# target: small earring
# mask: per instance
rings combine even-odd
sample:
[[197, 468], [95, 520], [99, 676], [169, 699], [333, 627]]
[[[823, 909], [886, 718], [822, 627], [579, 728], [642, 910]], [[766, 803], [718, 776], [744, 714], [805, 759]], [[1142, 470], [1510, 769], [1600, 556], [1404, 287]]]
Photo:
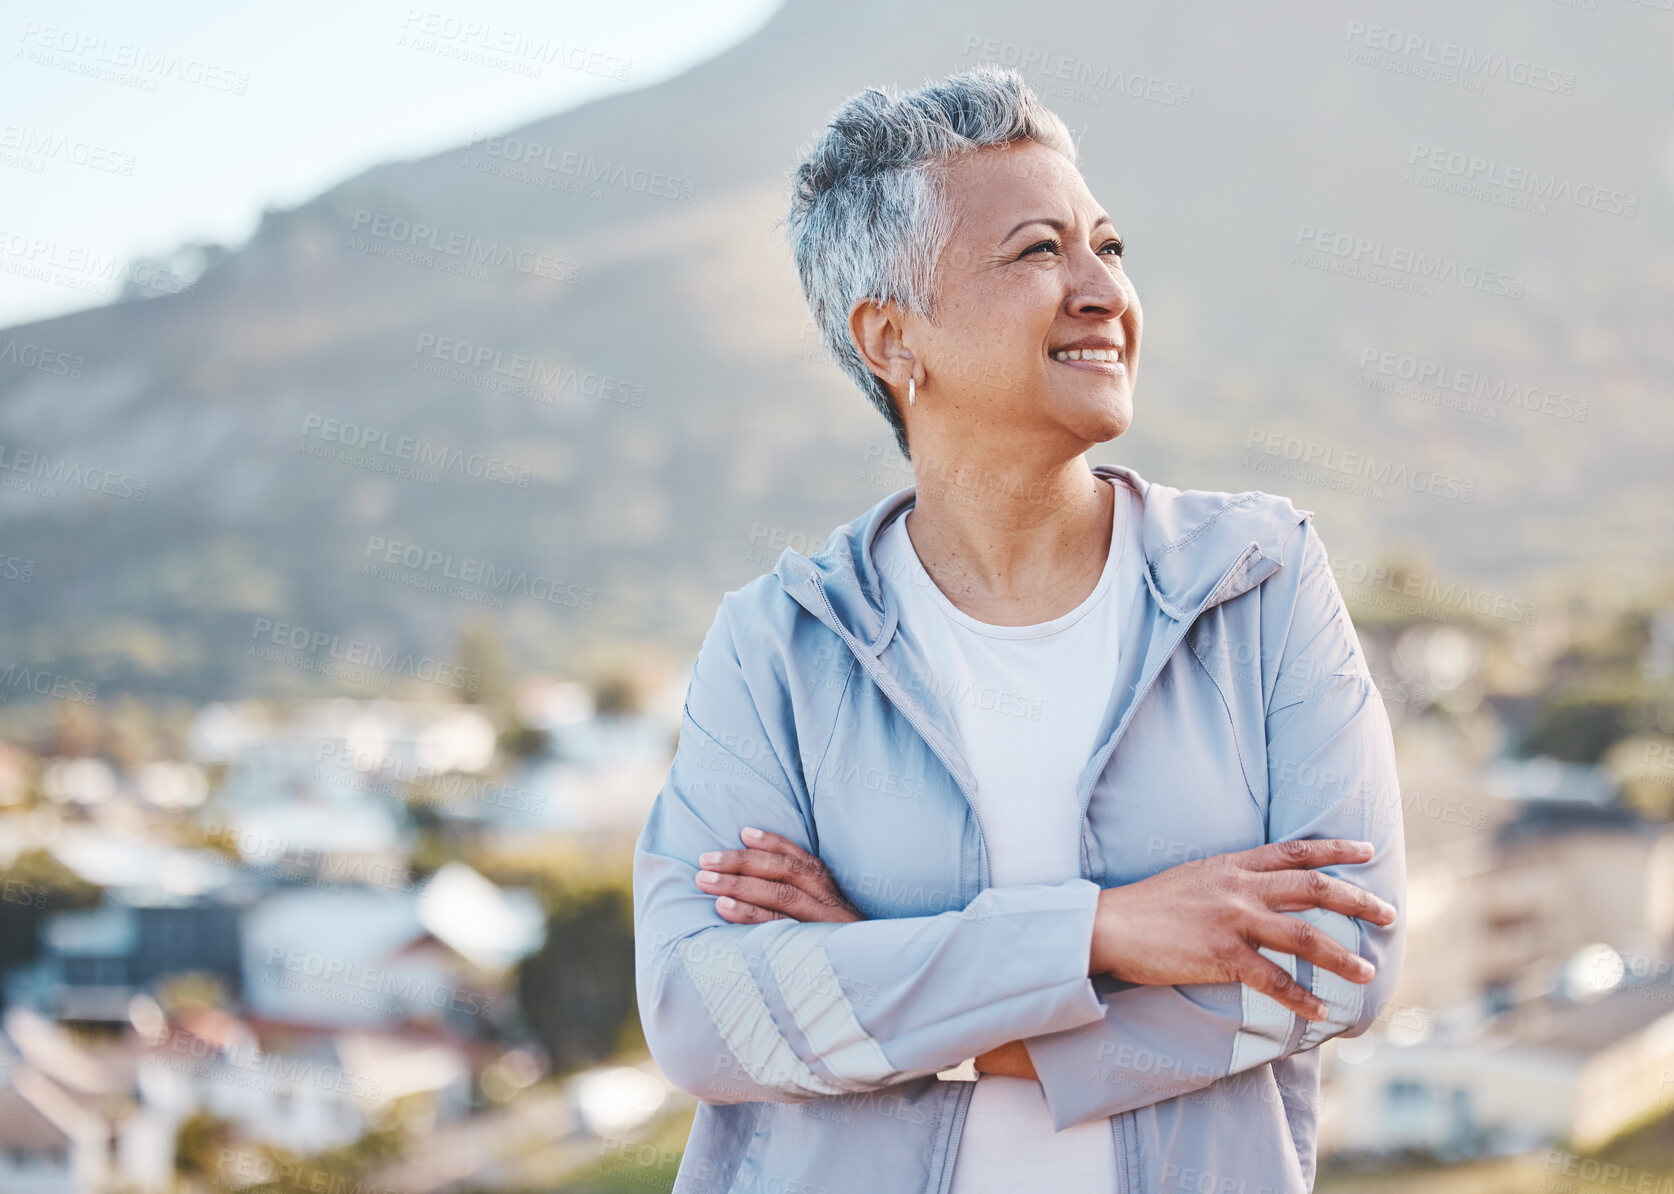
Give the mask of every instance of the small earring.
[[914, 378], [909, 377], [909, 405], [915, 405], [915, 400], [916, 382]]

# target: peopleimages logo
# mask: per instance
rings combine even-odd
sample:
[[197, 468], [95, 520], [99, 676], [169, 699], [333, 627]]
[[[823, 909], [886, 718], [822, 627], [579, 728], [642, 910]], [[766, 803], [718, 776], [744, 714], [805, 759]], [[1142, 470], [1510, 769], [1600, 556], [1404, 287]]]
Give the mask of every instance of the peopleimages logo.
[[400, 677], [409, 677], [470, 693], [476, 692], [480, 683], [480, 670], [379, 646], [365, 640], [345, 639], [340, 635], [259, 616], [253, 622], [251, 639], [265, 639], [270, 644], [297, 652], [316, 654], [322, 651], [331, 659]]
[[0, 126], [0, 161], [40, 174], [48, 161], [56, 161], [102, 172], [131, 176], [135, 161], [134, 155], [49, 130], [41, 130], [13, 123]]
[[473, 133], [466, 150], [503, 160], [516, 169], [505, 176], [525, 180], [532, 176], [521, 171], [543, 170], [555, 175], [562, 174], [590, 184], [598, 183], [656, 197], [691, 203], [695, 192], [695, 182], [643, 167], [634, 166], [608, 159], [599, 159], [591, 154], [515, 137], [496, 136], [485, 133]]
[[437, 364], [414, 360], [414, 368], [433, 376], [515, 394], [551, 406], [557, 393], [566, 392], [638, 408], [642, 406], [646, 387], [593, 371], [520, 353], [509, 352], [487, 345], [424, 332], [418, 335], [414, 352], [420, 356], [433, 358]]
[[1055, 52], [1048, 49], [1023, 45], [969, 33], [964, 39], [963, 54], [968, 57], [975, 53], [989, 61], [1018, 69], [1022, 73], [1037, 72], [1043, 79], [1073, 83], [1091, 90], [1095, 104], [1098, 92], [1115, 91], [1132, 98], [1184, 109], [1190, 106], [1193, 88], [1170, 81]]
[[1526, 199], [1541, 201], [1530, 209], [1545, 214], [1544, 201], [1563, 203], [1635, 219], [1639, 210], [1640, 196], [1593, 183], [1577, 182], [1570, 178], [1507, 162], [1414, 141], [1410, 144], [1408, 181], [1427, 182], [1417, 171], [1427, 171], [1433, 176], [1456, 180], [1466, 188], [1459, 193], [1474, 194], [1479, 187], [1513, 193], [1495, 200]]
[[478, 452], [467, 455], [460, 449], [436, 444], [408, 435], [393, 435], [379, 428], [309, 413], [304, 416], [302, 431], [304, 439], [298, 450], [317, 455], [330, 455], [317, 450], [309, 452], [308, 437], [314, 436], [327, 443], [355, 450], [338, 455], [343, 462], [363, 466], [374, 466], [389, 463], [376, 458], [383, 457], [413, 465], [417, 469], [456, 472], [461, 475], [526, 488], [532, 475], [530, 467]]
[[1345, 450], [1336, 446], [1281, 433], [1252, 429], [1247, 437], [1246, 452], [1257, 451], [1327, 473], [1334, 473], [1384, 486], [1465, 502], [1473, 502], [1476, 482], [1420, 466], [1416, 468], [1362, 451]]
[[72, 356], [65, 352], [46, 349], [32, 343], [22, 343], [14, 339], [0, 344], [0, 364], [11, 365], [75, 379], [82, 377], [85, 360], [79, 355]]
[[137, 258], [105, 253], [95, 247], [8, 229], [0, 229], [0, 271], [88, 293], [109, 295], [118, 281], [147, 297], [167, 295], [195, 296], [197, 277], [176, 273], [163, 264], [141, 256]]
[[[462, 231], [447, 231], [427, 224], [364, 209], [356, 209], [352, 223], [353, 231], [393, 245], [409, 246], [454, 259], [461, 265], [489, 265], [556, 280], [574, 282], [579, 274], [579, 265], [547, 253], [492, 241]], [[352, 242], [350, 247], [361, 247]]]
[[376, 562], [399, 566], [413, 572], [438, 575], [448, 580], [475, 586], [501, 597], [522, 595], [553, 604], [591, 611], [596, 597], [595, 590], [538, 575], [532, 576], [525, 570], [503, 569], [482, 560], [371, 535], [364, 553], [368, 563], [363, 566], [363, 573], [381, 575], [373, 566]]
[[[473, 1015], [492, 1014], [499, 1004], [493, 996], [453, 985], [435, 982], [429, 976], [376, 967], [277, 945], [268, 947], [264, 979], [323, 998], [333, 998], [332, 992], [343, 994], [366, 992], [392, 999], [403, 1008], [447, 1010]], [[286, 978], [315, 980], [317, 985], [311, 988], [286, 982]]]
[[1402, 31], [1351, 19], [1344, 40], [1364, 48], [1458, 72], [1474, 80], [1492, 79], [1568, 96], [1573, 93], [1576, 77], [1573, 73], [1449, 41], [1439, 42], [1427, 35]]
[[78, 462], [0, 443], [0, 487], [36, 493], [49, 498], [56, 497], [58, 485], [104, 493], [111, 496], [139, 501], [145, 500], [149, 487], [149, 480], [98, 468], [85, 468]]
[[1443, 580], [1417, 572], [1395, 569], [1385, 565], [1332, 555], [1331, 568], [1339, 581], [1358, 587], [1379, 589], [1444, 608], [1515, 623], [1534, 625], [1541, 605], [1480, 589], [1473, 589], [1467, 584]]
[[105, 34], [83, 29], [40, 24], [24, 20], [19, 39], [23, 45], [15, 56], [53, 66], [52, 55], [62, 55], [80, 73], [136, 85], [155, 92], [158, 79], [168, 79], [238, 95], [246, 94], [251, 75], [222, 65], [126, 41], [116, 40]]
[[629, 80], [634, 61], [558, 40], [544, 34], [530, 34], [512, 27], [498, 27], [482, 21], [409, 6], [396, 44], [536, 78], [543, 77], [543, 66], [551, 65], [625, 82]]
[[[1431, 284], [1444, 283], [1520, 300], [1525, 296], [1526, 284], [1524, 278], [1489, 269], [1440, 254], [1432, 254], [1398, 245], [1385, 246], [1384, 241], [1299, 223], [1292, 246], [1304, 252], [1311, 250], [1362, 269], [1375, 267], [1410, 276]], [[1313, 264], [1304, 258], [1300, 264]], [[1293, 256], [1292, 264], [1300, 260]]]
[[17, 664], [10, 664], [0, 671], [0, 703], [5, 703], [18, 690], [80, 704], [97, 704], [97, 686], [82, 680]]
[[[1578, 422], [1586, 422], [1590, 408], [1590, 400], [1475, 370], [1458, 368], [1445, 363], [1413, 355], [1368, 346], [1361, 350], [1359, 361], [1361, 376], [1356, 385], [1368, 385], [1367, 372], [1374, 371], [1381, 376], [1481, 401], [1458, 404], [1459, 408], [1497, 418], [1501, 405]], [[1370, 384], [1368, 388], [1394, 390], [1394, 386]]]

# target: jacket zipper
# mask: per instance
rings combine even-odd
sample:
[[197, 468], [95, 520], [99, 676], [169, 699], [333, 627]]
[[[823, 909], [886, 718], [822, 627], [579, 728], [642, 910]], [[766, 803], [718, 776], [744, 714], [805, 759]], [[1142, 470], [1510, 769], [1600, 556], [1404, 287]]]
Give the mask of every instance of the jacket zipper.
[[[1081, 858], [1082, 878], [1089, 877], [1090, 863], [1087, 848], [1086, 819], [1090, 804], [1091, 793], [1128, 725], [1143, 699], [1198, 618], [1215, 603], [1215, 597], [1226, 582], [1257, 547], [1253, 544], [1244, 550], [1211, 589], [1199, 607], [1190, 614], [1171, 635], [1157, 661], [1138, 686], [1136, 694], [1108, 742], [1100, 751], [1084, 791], [1080, 794]], [[1127, 1124], [1132, 1121], [1134, 1111], [1126, 1111], [1111, 1117], [1112, 1139], [1118, 1194], [1130, 1194]], [[952, 1147], [956, 1147], [962, 1122], [956, 1124]]]
[[1112, 1125], [1116, 1158], [1115, 1168], [1117, 1179], [1117, 1194], [1129, 1194], [1130, 1188], [1128, 1168], [1128, 1151], [1125, 1124], [1133, 1112], [1122, 1113], [1112, 1118]]
[[[978, 892], [987, 887], [987, 859], [986, 836], [977, 806], [953, 762], [934, 741], [927, 725], [917, 713], [917, 704], [906, 695], [877, 658], [862, 650], [838, 618], [817, 572], [813, 579], [830, 619], [830, 623], [873, 680], [895, 703], [921, 738], [943, 764], [963, 795], [977, 826], [979, 843], [978, 873]], [[954, 1120], [950, 1130], [941, 1179], [936, 1188], [936, 1194], [948, 1194], [958, 1149], [976, 1082], [959, 1082], [955, 1093]], [[1126, 1194], [1126, 1180], [1124, 1175], [1122, 1191]]]

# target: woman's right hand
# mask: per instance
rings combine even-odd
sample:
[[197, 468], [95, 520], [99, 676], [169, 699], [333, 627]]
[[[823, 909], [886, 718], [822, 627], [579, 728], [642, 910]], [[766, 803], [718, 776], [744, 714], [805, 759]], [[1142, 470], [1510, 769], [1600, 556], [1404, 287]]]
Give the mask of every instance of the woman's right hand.
[[1366, 842], [1329, 839], [1285, 841], [1184, 863], [1137, 882], [1101, 891], [1094, 925], [1089, 973], [1108, 973], [1125, 981], [1146, 985], [1237, 981], [1265, 994], [1309, 1020], [1325, 1018], [1326, 1006], [1257, 949], [1266, 947], [1304, 959], [1355, 982], [1368, 983], [1375, 973], [1371, 965], [1302, 919], [1284, 913], [1319, 907], [1386, 926], [1394, 922], [1396, 910], [1369, 892], [1310, 868], [1370, 860], [1374, 848]]

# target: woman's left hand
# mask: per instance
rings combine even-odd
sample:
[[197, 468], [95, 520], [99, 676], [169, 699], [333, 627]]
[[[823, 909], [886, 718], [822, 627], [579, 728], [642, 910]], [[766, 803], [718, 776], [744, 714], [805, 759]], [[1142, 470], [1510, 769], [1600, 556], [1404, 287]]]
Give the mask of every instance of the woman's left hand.
[[775, 919], [792, 919], [802, 922], [852, 922], [866, 919], [844, 896], [820, 860], [781, 835], [746, 827], [741, 834], [745, 849], [706, 852], [697, 859], [702, 868], [695, 878], [700, 889], [717, 897], [717, 910], [724, 920], [737, 924], [756, 924]]

